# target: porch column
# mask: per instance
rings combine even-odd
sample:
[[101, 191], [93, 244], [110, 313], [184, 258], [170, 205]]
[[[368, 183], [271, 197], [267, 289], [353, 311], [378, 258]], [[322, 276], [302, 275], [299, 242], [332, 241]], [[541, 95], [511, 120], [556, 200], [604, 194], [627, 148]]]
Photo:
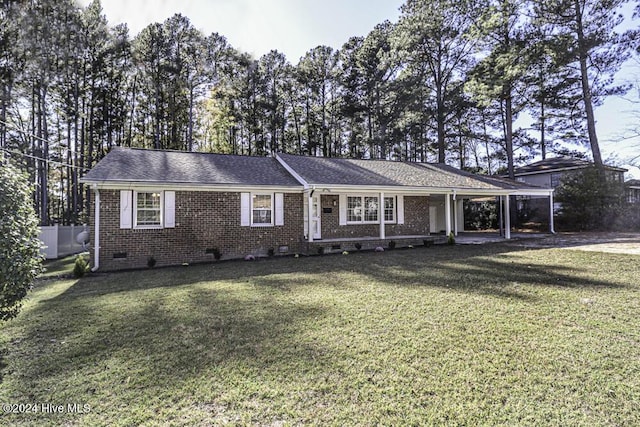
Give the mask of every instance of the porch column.
[[457, 196], [455, 192], [454, 191], [453, 198], [453, 226], [454, 236], [458, 237], [458, 205]]
[[445, 194], [445, 223], [446, 225], [445, 230], [447, 236], [449, 236], [452, 230], [451, 217], [451, 203], [450, 196], [449, 194]]
[[385, 231], [384, 210], [384, 193], [380, 191], [379, 198], [379, 207], [378, 212], [380, 223], [379, 236], [381, 240], [385, 240]]
[[313, 242], [313, 236], [314, 232], [313, 227], [313, 219], [312, 221], [313, 215], [313, 192], [309, 192], [308, 201], [308, 234], [308, 242], [311, 243]]
[[554, 203], [553, 192], [549, 192], [549, 229], [550, 233], [555, 234], [554, 219]]
[[505, 212], [504, 216], [505, 220], [505, 239], [511, 239], [511, 233], [510, 212], [510, 197], [511, 196], [508, 195], [504, 196], [505, 203], [504, 204], [505, 208]]

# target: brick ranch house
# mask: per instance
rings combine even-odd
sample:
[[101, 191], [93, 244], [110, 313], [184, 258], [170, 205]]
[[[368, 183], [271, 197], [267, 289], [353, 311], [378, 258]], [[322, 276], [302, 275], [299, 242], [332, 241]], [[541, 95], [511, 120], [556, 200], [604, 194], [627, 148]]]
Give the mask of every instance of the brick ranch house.
[[[375, 160], [362, 160], [310, 157], [278, 154], [273, 157], [262, 157], [115, 148], [81, 180], [92, 188], [91, 249], [93, 269], [110, 270], [147, 267], [152, 259], [158, 266], [256, 256], [316, 253], [320, 250], [353, 250], [357, 245], [365, 249], [387, 244], [392, 240], [399, 246], [422, 243], [436, 235], [462, 232], [463, 199], [498, 197], [502, 199], [505, 213], [509, 212], [509, 196], [545, 196], [553, 207], [553, 190], [499, 178], [478, 176], [444, 165]], [[505, 215], [504, 237], [510, 238], [509, 215]]]

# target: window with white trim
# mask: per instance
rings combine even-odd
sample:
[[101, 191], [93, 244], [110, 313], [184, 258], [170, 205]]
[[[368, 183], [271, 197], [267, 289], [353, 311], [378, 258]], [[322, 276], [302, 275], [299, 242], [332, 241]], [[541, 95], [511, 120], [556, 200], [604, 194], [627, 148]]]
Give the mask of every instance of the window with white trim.
[[396, 211], [395, 206], [395, 197], [384, 197], [384, 217], [385, 223], [394, 223], [396, 220], [395, 216]]
[[264, 226], [273, 225], [273, 194], [252, 194], [251, 205], [251, 213], [252, 225]]
[[378, 222], [379, 202], [379, 197], [372, 197], [366, 196], [368, 197], [364, 197], [364, 222]]
[[363, 222], [362, 213], [362, 203], [363, 205], [362, 197], [358, 196], [347, 196], [347, 222]]
[[[347, 197], [346, 219], [348, 224], [369, 223], [379, 223], [379, 215], [380, 209], [378, 196], [351, 195]], [[383, 217], [385, 223], [396, 223], [396, 196], [384, 197]]]
[[136, 191], [134, 194], [134, 227], [145, 228], [154, 228], [162, 226], [162, 216], [163, 196], [162, 192], [142, 192]]

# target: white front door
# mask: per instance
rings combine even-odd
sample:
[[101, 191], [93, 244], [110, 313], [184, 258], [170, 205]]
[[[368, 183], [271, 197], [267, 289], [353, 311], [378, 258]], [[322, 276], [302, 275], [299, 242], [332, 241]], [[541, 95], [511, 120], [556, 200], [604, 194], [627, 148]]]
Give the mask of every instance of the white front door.
[[313, 239], [321, 239], [321, 214], [322, 210], [320, 200], [320, 194], [312, 196], [311, 223], [311, 227], [313, 234]]

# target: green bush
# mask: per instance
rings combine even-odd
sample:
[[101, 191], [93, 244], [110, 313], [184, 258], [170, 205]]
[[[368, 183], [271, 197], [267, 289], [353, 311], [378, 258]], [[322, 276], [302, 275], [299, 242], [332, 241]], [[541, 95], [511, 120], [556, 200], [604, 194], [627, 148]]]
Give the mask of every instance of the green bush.
[[82, 255], [78, 255], [76, 258], [74, 265], [73, 274], [75, 278], [80, 278], [84, 276], [85, 274], [89, 272], [90, 267], [88, 262]]
[[31, 203], [31, 189], [28, 183], [28, 178], [11, 165], [0, 160], [0, 236], [0, 301], [0, 320], [7, 320], [16, 316], [20, 310], [21, 302], [26, 295], [34, 280], [42, 271], [42, 262], [43, 258], [40, 252], [41, 242], [39, 238], [38, 219]]
[[494, 229], [498, 228], [498, 204], [494, 201], [490, 201], [474, 202], [465, 200], [463, 205], [464, 213], [464, 226], [466, 230], [477, 230]]
[[623, 187], [621, 183], [604, 178], [596, 168], [592, 167], [566, 177], [556, 191], [556, 201], [562, 204], [558, 219], [558, 224], [561, 229], [581, 231], [588, 230], [608, 230], [614, 228], [623, 207]]

